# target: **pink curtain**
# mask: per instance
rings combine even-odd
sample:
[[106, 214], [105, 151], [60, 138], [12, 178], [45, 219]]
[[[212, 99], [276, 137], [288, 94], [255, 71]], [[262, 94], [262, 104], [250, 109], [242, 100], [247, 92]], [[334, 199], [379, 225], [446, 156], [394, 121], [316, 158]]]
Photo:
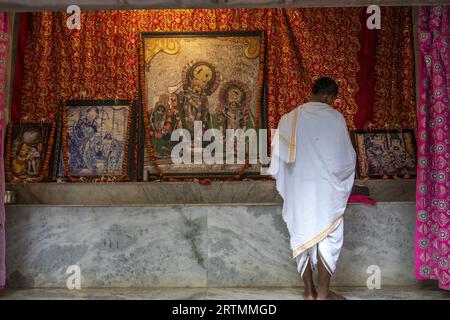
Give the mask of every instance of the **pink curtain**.
[[4, 288], [6, 275], [5, 264], [5, 219], [4, 196], [4, 190], [5, 184], [3, 166], [3, 131], [4, 100], [4, 94], [6, 70], [6, 61], [8, 42], [8, 30], [7, 13], [0, 13], [0, 289]]
[[421, 7], [419, 19], [420, 63], [420, 93], [418, 115], [418, 167], [416, 205], [417, 214], [415, 240], [415, 273], [417, 280], [434, 279], [439, 280], [439, 287], [450, 291], [450, 171], [449, 167], [450, 159], [450, 138], [449, 134], [450, 118], [450, 77], [449, 22], [450, 6]]

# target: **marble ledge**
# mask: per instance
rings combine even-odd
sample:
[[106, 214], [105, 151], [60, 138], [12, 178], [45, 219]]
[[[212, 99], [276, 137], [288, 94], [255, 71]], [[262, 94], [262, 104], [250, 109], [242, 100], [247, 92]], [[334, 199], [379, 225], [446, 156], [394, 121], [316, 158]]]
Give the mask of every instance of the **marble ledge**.
[[[133, 208], [150, 207], [174, 207], [181, 206], [192, 207], [231, 206], [277, 206], [281, 207], [283, 203], [275, 202], [267, 202], [265, 203], [211, 203], [194, 203], [172, 204], [166, 203], [144, 204], [75, 204], [5, 204], [5, 208], [12, 207], [34, 207], [38, 208], [51, 207], [84, 208], [91, 208], [113, 207], [111, 208], [120, 207], [129, 207]], [[399, 206], [411, 204], [415, 204], [415, 201], [378, 201], [374, 207], [382, 205], [388, 205]], [[348, 203], [347, 206], [362, 206], [373, 207], [363, 203]]]
[[[263, 180], [261, 181], [215, 182], [208, 186], [190, 182], [144, 182], [108, 184], [104, 183], [89, 184], [69, 183], [10, 184], [6, 184], [6, 189], [15, 191], [17, 204], [81, 205], [99, 205], [184, 204], [281, 204], [282, 200], [276, 190], [274, 181]], [[367, 187], [372, 198], [379, 202], [415, 201], [415, 180], [357, 180], [354, 185]]]

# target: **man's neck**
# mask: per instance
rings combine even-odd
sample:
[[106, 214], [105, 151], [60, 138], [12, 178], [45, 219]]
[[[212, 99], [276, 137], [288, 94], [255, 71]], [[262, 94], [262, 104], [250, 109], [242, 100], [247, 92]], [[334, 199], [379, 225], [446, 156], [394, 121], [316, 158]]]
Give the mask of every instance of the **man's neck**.
[[327, 104], [326, 103], [324, 100], [325, 100], [324, 98], [320, 96], [312, 95], [309, 100], [309, 102], [316, 102], [323, 103]]

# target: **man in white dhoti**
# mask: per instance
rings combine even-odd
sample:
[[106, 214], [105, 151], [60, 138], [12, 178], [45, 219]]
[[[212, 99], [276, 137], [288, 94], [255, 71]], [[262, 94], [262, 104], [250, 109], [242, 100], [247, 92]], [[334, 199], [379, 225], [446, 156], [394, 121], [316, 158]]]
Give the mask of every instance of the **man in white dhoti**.
[[[290, 243], [293, 257], [297, 263], [297, 269], [305, 283], [305, 299], [346, 299], [329, 289], [330, 279], [335, 270], [337, 261], [343, 244], [343, 216], [354, 181], [356, 155], [349, 136], [345, 120], [341, 113], [331, 107], [338, 93], [338, 85], [330, 78], [321, 78], [314, 84], [310, 101], [298, 107], [281, 118], [275, 135], [272, 140], [272, 159], [268, 171], [276, 180], [277, 189], [284, 201], [282, 214], [290, 235]], [[318, 283], [316, 291], [313, 281], [313, 270], [318, 268]]]

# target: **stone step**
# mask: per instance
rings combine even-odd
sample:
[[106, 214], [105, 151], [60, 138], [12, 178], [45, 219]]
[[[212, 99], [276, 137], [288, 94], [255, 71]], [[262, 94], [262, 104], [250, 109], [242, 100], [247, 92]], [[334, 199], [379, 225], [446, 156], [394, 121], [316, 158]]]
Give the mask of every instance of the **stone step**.
[[[9, 205], [6, 212], [7, 276], [7, 285], [11, 287], [66, 287], [67, 267], [78, 264], [81, 271], [81, 282], [83, 287], [288, 287], [301, 285], [295, 262], [290, 255], [288, 232], [282, 219], [280, 205], [204, 205], [84, 206]], [[415, 202], [379, 202], [375, 208], [360, 204], [349, 204], [345, 214], [345, 236], [344, 245], [333, 283], [340, 286], [365, 286], [368, 277], [367, 268], [373, 264], [381, 269], [381, 286], [397, 286], [414, 285], [413, 267], [415, 208]]]
[[[303, 300], [303, 290], [300, 288], [284, 287], [266, 287], [262, 288], [113, 288], [70, 290], [63, 288], [8, 289], [0, 292], [0, 300], [85, 300], [89, 299], [112, 300], [124, 300], [128, 299], [137, 300], [238, 300]], [[349, 300], [450, 300], [450, 294], [445, 291], [430, 287], [412, 286], [414, 287], [383, 287], [379, 289], [370, 290], [366, 287], [337, 287], [332, 289], [342, 294]]]

